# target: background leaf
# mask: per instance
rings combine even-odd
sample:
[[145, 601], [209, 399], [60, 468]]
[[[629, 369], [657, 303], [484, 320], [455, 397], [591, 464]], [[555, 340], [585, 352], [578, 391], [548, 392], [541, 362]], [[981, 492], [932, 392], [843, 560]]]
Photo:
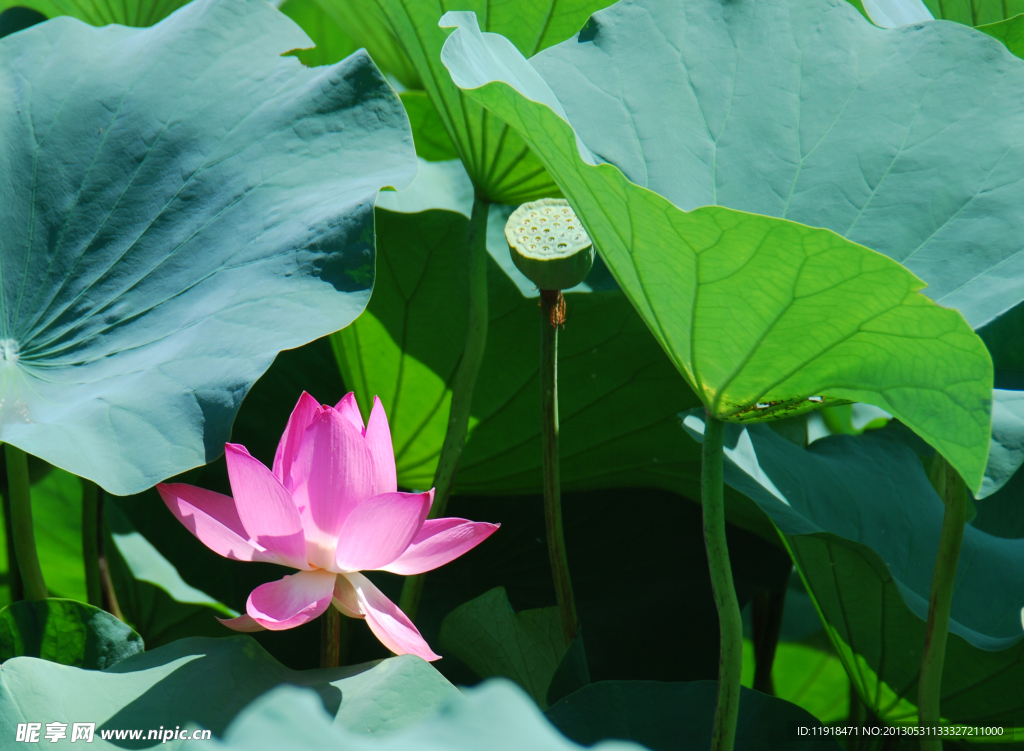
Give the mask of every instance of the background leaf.
[[330, 68], [306, 69], [282, 52], [310, 45], [304, 33], [266, 4], [255, 0], [219, 0], [194, 3], [152, 29], [92, 28], [71, 19], [56, 19], [0, 40], [0, 86], [11, 103], [0, 115], [4, 139], [0, 191], [9, 197], [0, 204], [2, 281], [0, 336], [8, 353], [0, 370], [0, 438], [114, 491], [129, 494], [218, 456], [242, 397], [280, 349], [302, 344], [348, 324], [363, 310], [372, 284], [372, 201], [383, 184], [405, 185], [415, 171], [407, 120], [395, 93], [363, 53]]
[[[605, 681], [590, 685], [567, 697], [547, 711], [548, 718], [567, 736], [585, 746], [605, 738], [633, 740], [654, 751], [679, 751], [709, 746], [717, 691], [717, 682], [665, 683], [650, 681]], [[840, 748], [834, 740], [823, 736], [798, 740], [786, 737], [791, 723], [813, 728], [821, 725], [817, 720], [795, 705], [744, 687], [741, 691], [740, 708], [736, 734], [736, 747], [743, 749], [813, 749], [822, 751]]]
[[436, 21], [450, 8], [478, 11], [485, 28], [504, 32], [524, 54], [531, 55], [574, 34], [593, 11], [607, 4], [607, 0], [521, 0], [515, 3], [491, 4], [476, 0], [454, 4], [446, 0], [377, 0], [380, 10], [411, 61], [477, 191], [490, 202], [511, 205], [542, 197], [557, 196], [558, 190], [540, 163], [517, 134], [471, 99], [467, 99], [452, 82], [439, 57], [447, 34], [436, 27]]
[[511, 679], [527, 691], [542, 709], [546, 709], [548, 689], [566, 651], [560, 616], [556, 607], [525, 610], [517, 613], [513, 610], [504, 587], [497, 587], [469, 601], [450, 612], [442, 622], [439, 639], [442, 649], [462, 660], [481, 678], [500, 676]]
[[[944, 506], [932, 488], [917, 456], [908, 448], [890, 440], [883, 431], [871, 431], [860, 436], [834, 436], [816, 441], [805, 451], [761, 425], [726, 427], [726, 482], [755, 500], [784, 534], [793, 558], [827, 626], [828, 632], [861, 698], [880, 718], [893, 723], [916, 722], [915, 700], [931, 580]], [[942, 690], [942, 717], [958, 723], [1018, 726], [1024, 703], [1024, 641], [1021, 592], [1024, 587], [1024, 540], [1001, 539], [967, 526], [955, 586]], [[686, 430], [699, 439], [702, 425], [697, 416], [686, 417]]]
[[73, 600], [49, 598], [36, 601], [18, 601], [0, 611], [0, 662], [5, 662], [19, 656], [35, 657], [61, 664], [89, 669], [105, 669], [143, 650], [143, 639], [126, 624], [101, 609]]

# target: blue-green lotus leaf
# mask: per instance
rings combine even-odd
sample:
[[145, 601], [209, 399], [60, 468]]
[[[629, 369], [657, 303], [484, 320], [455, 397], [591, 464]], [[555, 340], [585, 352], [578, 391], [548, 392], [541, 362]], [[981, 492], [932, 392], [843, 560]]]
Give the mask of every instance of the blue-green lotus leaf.
[[0, 438], [119, 494], [133, 493], [218, 455], [242, 398], [280, 350], [298, 346], [350, 324], [368, 301], [374, 273], [373, 202], [381, 186], [408, 184], [416, 169], [411, 135], [399, 99], [364, 52], [335, 65], [311, 70], [283, 52], [312, 45], [300, 28], [261, 0], [209, 0], [190, 4], [151, 29], [93, 28], [70, 18], [57, 18], [0, 41], [0, 321]]
[[1024, 145], [1018, 136], [1024, 127], [1024, 63], [994, 39], [957, 24], [928, 22], [886, 30], [874, 27], [845, 0], [743, 0], [724, 4], [716, 0], [626, 0], [595, 14], [580, 34], [529, 59], [532, 67], [554, 93], [579, 138], [599, 160], [613, 163], [633, 182], [662, 194], [682, 210], [718, 205], [826, 228], [900, 261], [930, 285], [924, 292], [943, 305], [959, 309], [975, 329], [1024, 299], [1024, 213], [1018, 209], [1024, 200]]

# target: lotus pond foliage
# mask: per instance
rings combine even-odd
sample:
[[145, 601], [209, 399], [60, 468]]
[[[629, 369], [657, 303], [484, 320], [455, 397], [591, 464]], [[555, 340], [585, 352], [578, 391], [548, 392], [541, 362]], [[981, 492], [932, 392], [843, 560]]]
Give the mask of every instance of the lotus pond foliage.
[[[99, 748], [161, 746], [165, 729], [211, 731], [211, 747], [228, 749], [539, 750], [956, 749], [1024, 742], [1024, 254], [1024, 4], [919, 0], [532, 0], [501, 4], [459, 0], [0, 0], [0, 749], [72, 743], [84, 722]], [[162, 728], [132, 741], [119, 731]]]

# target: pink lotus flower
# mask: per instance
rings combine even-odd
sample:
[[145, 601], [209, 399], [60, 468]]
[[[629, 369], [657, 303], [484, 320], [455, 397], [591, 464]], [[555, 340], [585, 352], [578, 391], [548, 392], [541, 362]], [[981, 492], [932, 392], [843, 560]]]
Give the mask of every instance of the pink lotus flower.
[[377, 569], [407, 576], [429, 571], [462, 555], [492, 534], [499, 525], [454, 518], [426, 519], [435, 493], [398, 493], [392, 439], [384, 410], [377, 397], [365, 428], [353, 394], [349, 393], [332, 409], [303, 392], [282, 434], [271, 471], [239, 444], [226, 444], [226, 462], [234, 498], [185, 484], [161, 484], [156, 487], [172, 513], [209, 549], [232, 560], [272, 562], [298, 569], [297, 573], [257, 587], [248, 597], [245, 615], [221, 621], [236, 631], [282, 630], [298, 626], [324, 613], [331, 604], [348, 617], [363, 618], [380, 641], [395, 654], [415, 654], [429, 661], [438, 659], [408, 617], [360, 572]]

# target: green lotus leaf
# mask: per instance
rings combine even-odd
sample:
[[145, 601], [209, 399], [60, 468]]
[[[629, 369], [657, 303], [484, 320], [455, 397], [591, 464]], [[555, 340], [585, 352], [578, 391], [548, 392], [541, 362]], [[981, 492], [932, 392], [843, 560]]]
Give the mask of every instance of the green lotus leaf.
[[258, 697], [280, 685], [288, 684], [312, 690], [326, 715], [323, 723], [365, 734], [398, 731], [431, 716], [460, 693], [428, 663], [409, 655], [351, 667], [306, 671], [289, 670], [271, 657], [249, 636], [235, 636], [227, 639], [189, 638], [125, 659], [103, 671], [85, 670], [28, 657], [18, 657], [4, 663], [0, 678], [0, 733], [14, 739], [17, 723], [39, 720], [68, 723], [88, 721], [97, 723], [93, 748], [112, 749], [123, 747], [124, 741], [101, 741], [101, 730], [112, 729], [200, 726], [221, 737], [233, 719]]
[[61, 17], [0, 40], [0, 129], [6, 134], [0, 150], [0, 405], [0, 438], [119, 494], [133, 493], [220, 454], [241, 399], [281, 349], [295, 347], [345, 326], [363, 311], [373, 280], [372, 203], [380, 186], [405, 186], [416, 170], [411, 137], [399, 99], [364, 52], [332, 67], [307, 69], [284, 51], [311, 46], [309, 38], [283, 15], [258, 0], [213, 0], [192, 4], [152, 28], [93, 27]]
[[298, 50], [292, 53], [307, 67], [313, 67], [335, 64], [356, 51], [361, 45], [356, 44], [343, 27], [314, 0], [288, 0], [279, 7], [280, 11], [301, 27], [316, 46], [312, 49]]
[[[451, 8], [478, 12], [486, 28], [504, 33], [523, 54], [532, 55], [571, 36], [578, 31], [592, 12], [608, 4], [608, 0], [518, 0], [514, 3], [493, 4], [482, 0], [454, 3], [449, 0], [376, 0], [394, 35], [398, 39], [417, 72], [478, 192], [490, 202], [513, 205], [545, 197], [557, 197], [558, 189], [525, 142], [501, 120], [492, 116], [472, 98], [468, 98], [455, 86], [440, 60], [440, 53], [447, 34], [435, 25], [440, 16]], [[341, 3], [347, 0], [321, 0]], [[372, 0], [358, 0], [363, 5]]]
[[[1017, 239], [1024, 231], [1024, 216], [1017, 209], [1024, 197], [1024, 185], [1016, 177], [1024, 166], [1024, 148], [1017, 137], [1024, 124], [1024, 63], [990, 38], [959, 25], [935, 21], [883, 31], [871, 25], [843, 0], [812, 0], [795, 7], [785, 0], [725, 6], [711, 0], [680, 6], [670, 0], [641, 0], [620, 3], [596, 14], [578, 37], [544, 51], [516, 72], [544, 79], [582, 142], [600, 160], [616, 165], [630, 181], [655, 191], [683, 210], [714, 204], [825, 228], [900, 261], [929, 285], [927, 294], [942, 305], [959, 309], [976, 329], [1024, 299], [1024, 258]], [[468, 61], [459, 65], [459, 76], [482, 76]], [[537, 101], [540, 90], [526, 90], [524, 77], [519, 90]]]
[[[811, 714], [823, 723], [834, 723], [846, 720], [849, 716], [850, 682], [842, 662], [836, 655], [813, 646], [796, 642], [780, 641], [777, 645], [772, 666], [773, 695], [798, 706]], [[752, 640], [744, 639], [743, 686], [752, 687], [755, 670], [754, 649]]]
[[[944, 507], [932, 488], [920, 460], [911, 449], [874, 430], [859, 436], [833, 436], [816, 441], [804, 450], [762, 425], [726, 426], [726, 482], [755, 501], [785, 536], [788, 547], [857, 691], [868, 707], [887, 722], [916, 722], [916, 687], [924, 638], [930, 588]], [[954, 591], [942, 690], [942, 714], [951, 723], [1017, 726], [1024, 738], [1020, 712], [1024, 709], [1024, 596], [1024, 539], [1001, 539], [970, 526], [966, 527]], [[690, 413], [684, 420], [685, 429], [698, 441], [703, 437], [701, 416]]]
[[441, 625], [439, 644], [444, 651], [461, 659], [481, 678], [500, 676], [513, 680], [525, 690], [543, 710], [547, 708], [548, 689], [566, 651], [565, 639], [557, 606], [524, 610], [517, 613], [513, 610], [504, 587], [497, 587], [459, 606], [447, 615]]
[[410, 89], [422, 89], [421, 73], [413, 64], [403, 48], [402, 44], [394, 35], [385, 15], [374, 0], [304, 0], [314, 3], [356, 42], [357, 46], [365, 47], [381, 70], [394, 76], [403, 87]]
[[[378, 737], [364, 733], [340, 731], [329, 724], [330, 717], [323, 710], [313, 692], [287, 687], [276, 689], [247, 708], [228, 729], [223, 743], [214, 748], [237, 751], [275, 751], [281, 748], [310, 751], [326, 748], [342, 748], [348, 751], [474, 751], [485, 748], [489, 751], [578, 751], [581, 747], [563, 737], [544, 717], [523, 692], [507, 681], [493, 680], [479, 687], [467, 689], [449, 702], [435, 715], [403, 731]], [[636, 744], [611, 741], [597, 744], [593, 751], [644, 751]]]
[[1024, 3], [1020, 0], [922, 0], [934, 18], [954, 21], [958, 23], [976, 27], [982, 25], [995, 23], [1015, 16], [1024, 12]]
[[1001, 21], [985, 24], [977, 27], [978, 31], [985, 33], [1003, 42], [1010, 51], [1018, 57], [1024, 57], [1024, 14], [1019, 14]]
[[132, 0], [128, 2], [117, 2], [113, 0], [0, 0], [0, 13], [10, 9], [28, 8], [49, 18], [61, 16], [69, 16], [94, 26], [102, 26], [110, 24], [118, 24], [135, 27], [146, 27], [156, 24], [186, 4], [189, 0]]
[[[603, 681], [586, 687], [564, 699], [546, 712], [547, 716], [568, 737], [584, 745], [608, 737], [636, 741], [652, 751], [673, 751], [708, 747], [711, 743], [712, 720], [717, 692], [717, 681], [678, 683], [647, 681]], [[795, 724], [810, 728], [821, 726], [810, 714], [789, 702], [743, 687], [741, 693], [736, 735], [736, 748], [779, 749], [806, 749], [810, 751], [834, 751], [840, 747], [833, 738], [820, 735], [797, 740], [788, 736], [790, 725]]]
[[445, 45], [443, 57], [458, 85], [524, 134], [574, 207], [622, 288], [687, 381], [717, 418], [739, 421], [800, 413], [837, 400], [864, 402], [886, 409], [939, 449], [975, 490], [981, 485], [988, 452], [993, 364], [987, 350], [958, 312], [940, 307], [918, 292], [925, 285], [899, 264], [831, 231], [715, 206], [684, 212], [660, 195], [635, 184], [611, 164], [596, 164], [592, 153], [564, 119], [562, 106], [535, 68], [501, 35], [480, 33], [472, 14], [450, 14], [441, 23], [460, 27]]
[[0, 662], [5, 662], [18, 656], [37, 657], [57, 663], [90, 669], [105, 669], [132, 655], [143, 651], [143, 639], [126, 624], [101, 609], [73, 600], [49, 598], [35, 601], [20, 600], [0, 611]]

